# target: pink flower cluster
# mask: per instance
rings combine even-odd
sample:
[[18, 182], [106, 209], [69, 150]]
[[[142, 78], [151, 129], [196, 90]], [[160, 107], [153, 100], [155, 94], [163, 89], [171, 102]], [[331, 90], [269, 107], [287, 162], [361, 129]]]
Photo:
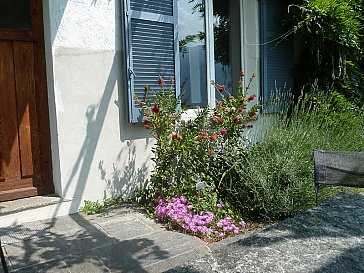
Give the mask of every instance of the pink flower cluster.
[[[240, 230], [239, 227], [238, 227], [232, 223], [232, 218], [230, 217], [225, 217], [217, 222], [217, 226], [223, 230], [223, 231], [228, 232], [234, 232], [234, 234], [238, 234]], [[215, 234], [219, 235], [220, 237], [224, 237], [224, 233], [217, 231], [215, 231]]]
[[155, 209], [155, 213], [158, 218], [165, 220], [169, 219], [180, 225], [184, 230], [189, 231], [195, 232], [206, 233], [210, 232], [211, 230], [207, 225], [211, 224], [214, 219], [214, 214], [210, 212], [201, 212], [199, 215], [192, 211], [193, 206], [188, 204], [187, 203], [187, 199], [184, 195], [179, 198], [175, 197], [172, 198], [172, 202], [170, 203], [163, 199], [159, 199], [159, 203]]
[[[214, 234], [222, 239], [227, 235], [239, 233], [240, 229], [239, 227], [235, 225], [233, 219], [230, 217], [226, 217], [222, 219], [218, 220], [212, 212], [203, 212], [197, 213], [192, 210], [193, 206], [187, 203], [187, 198], [184, 196], [172, 198], [172, 202], [168, 202], [164, 199], [159, 199], [159, 202], [155, 209], [155, 215], [160, 219], [165, 221], [169, 220], [178, 225], [183, 229], [189, 232], [205, 234]], [[239, 224], [243, 227], [247, 224], [242, 220]], [[220, 208], [224, 207], [224, 204], [218, 204], [217, 207]]]

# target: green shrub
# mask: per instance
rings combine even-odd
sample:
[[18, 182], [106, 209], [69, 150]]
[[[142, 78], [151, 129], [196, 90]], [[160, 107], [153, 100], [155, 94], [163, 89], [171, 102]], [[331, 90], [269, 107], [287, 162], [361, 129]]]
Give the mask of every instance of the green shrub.
[[[258, 143], [254, 145], [246, 157], [234, 158], [235, 162], [229, 172], [235, 174], [236, 179], [222, 185], [227, 188], [229, 192], [230, 203], [240, 208], [243, 214], [253, 218], [276, 219], [282, 219], [292, 216], [313, 206], [315, 202], [315, 195], [313, 185], [313, 149], [356, 151], [364, 151], [363, 112], [356, 108], [345, 100], [343, 96], [335, 93], [330, 99], [319, 93], [316, 97], [308, 96], [293, 107], [292, 111], [265, 118], [266, 123], [262, 132], [258, 137]], [[342, 188], [324, 187], [320, 191], [320, 200], [322, 200], [330, 196]]]
[[322, 90], [329, 89], [333, 87], [352, 101], [360, 105], [364, 105], [364, 78], [363, 74], [364, 68], [363, 64], [364, 60], [363, 56], [364, 48], [363, 36], [364, 34], [364, 4], [362, 0], [299, 0], [293, 1], [299, 5], [292, 4], [289, 8], [291, 25], [302, 42], [301, 46], [300, 59], [296, 68], [295, 75], [295, 82], [297, 86], [317, 82]]
[[80, 210], [81, 213], [88, 215], [98, 214], [104, 212], [105, 209], [103, 205], [99, 201], [95, 201], [85, 200], [84, 202], [84, 206], [81, 207]]
[[[230, 153], [241, 154], [245, 152], [244, 132], [253, 126], [249, 123], [256, 119], [257, 105], [247, 109], [247, 104], [255, 99], [255, 95], [247, 96], [250, 84], [243, 91], [242, 81], [235, 97], [231, 95], [223, 86], [212, 83], [220, 96], [215, 109], [204, 108], [196, 113], [196, 118], [185, 122], [181, 117], [183, 110], [179, 110], [179, 103], [180, 98], [176, 98], [172, 85], [169, 89], [164, 87], [164, 81], [160, 77], [161, 92], [154, 92], [152, 102], [136, 98], [144, 113], [144, 126], [152, 131], [152, 135], [157, 140], [153, 149], [155, 166], [150, 185], [144, 192], [144, 199], [157, 203], [159, 197], [178, 197], [185, 194], [190, 200], [194, 200], [197, 205], [213, 200], [218, 201], [215, 197], [211, 198], [216, 189], [215, 184], [225, 170], [217, 168], [216, 161], [223, 162]], [[196, 201], [196, 183], [204, 181], [204, 190], [199, 193], [199, 202]], [[250, 80], [251, 84], [255, 76], [253, 75]], [[245, 74], [241, 73], [241, 81]], [[147, 86], [146, 93], [150, 91]], [[206, 202], [201, 202], [204, 197]], [[223, 148], [224, 153], [220, 153]]]
[[[150, 90], [147, 86], [145, 99], [136, 98], [138, 104], [142, 107], [144, 116], [144, 125], [146, 129], [150, 129], [153, 136], [157, 141], [153, 148], [155, 168], [152, 174], [150, 183], [140, 195], [142, 203], [150, 215], [155, 215], [155, 210], [163, 199], [163, 204], [174, 204], [173, 200], [177, 200], [182, 197], [188, 200], [188, 206], [193, 206], [193, 213], [197, 215], [207, 213], [211, 213], [216, 217], [220, 216], [241, 218], [237, 210], [230, 206], [225, 197], [225, 190], [218, 188], [222, 177], [227, 178], [226, 173], [230, 160], [234, 156], [241, 156], [247, 152], [244, 132], [253, 127], [252, 122], [256, 120], [258, 111], [258, 106], [247, 107], [256, 99], [255, 95], [247, 95], [251, 83], [255, 77], [255, 72], [244, 90], [242, 83], [245, 74], [241, 71], [239, 88], [234, 96], [228, 92], [223, 85], [219, 85], [212, 82], [219, 97], [214, 109], [206, 108], [198, 110], [193, 120], [186, 121], [181, 118], [182, 111], [178, 103], [181, 98], [176, 98], [172, 83], [169, 89], [164, 88], [164, 81], [160, 76], [159, 81], [162, 91], [153, 93], [152, 101], [147, 100]], [[184, 226], [174, 224], [170, 226]], [[215, 219], [212, 223], [218, 223]]]
[[[141, 201], [150, 214], [156, 217], [155, 212], [156, 207], [160, 206], [162, 218], [168, 222], [172, 228], [185, 226], [166, 213], [167, 207], [174, 211], [175, 206], [185, 205], [193, 207], [193, 214], [210, 213], [230, 218], [239, 219], [247, 217], [262, 220], [279, 220], [292, 216], [313, 206], [315, 201], [313, 185], [313, 149], [357, 151], [364, 151], [363, 110], [346, 100], [344, 96], [335, 91], [331, 91], [329, 96], [313, 88], [312, 92], [293, 104], [281, 102], [281, 105], [288, 105], [283, 113], [262, 115], [263, 126], [255, 140], [255, 144], [251, 144], [243, 133], [253, 126], [251, 122], [256, 119], [257, 107], [247, 109], [248, 102], [254, 100], [254, 96], [247, 97], [247, 90], [241, 90], [241, 84], [236, 96], [232, 96], [222, 86], [214, 85], [221, 97], [215, 109], [204, 109], [198, 112], [196, 118], [191, 121], [182, 121], [178, 101], [172, 89], [166, 91], [161, 80], [162, 89], [160, 93], [154, 93], [152, 102], [137, 100], [143, 109], [145, 127], [150, 130], [157, 141], [153, 150], [155, 154], [155, 168], [149, 185], [141, 195]], [[341, 188], [323, 187], [319, 194], [321, 200], [331, 196]], [[196, 186], [202, 183], [201, 189], [197, 190]], [[187, 201], [179, 202], [180, 198]]]

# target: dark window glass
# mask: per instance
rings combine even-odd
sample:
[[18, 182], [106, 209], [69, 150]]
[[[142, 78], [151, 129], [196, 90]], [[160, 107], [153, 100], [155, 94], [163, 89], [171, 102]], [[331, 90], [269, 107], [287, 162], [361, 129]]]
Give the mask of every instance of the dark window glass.
[[[214, 30], [214, 43], [215, 65], [215, 80], [218, 84], [223, 85], [230, 91], [237, 88], [239, 78], [239, 72], [241, 69], [240, 45], [241, 46], [239, 25], [240, 25], [239, 1], [231, 0], [213, 0]], [[219, 95], [217, 94], [216, 98], [219, 99]]]
[[12, 29], [23, 30], [30, 30], [31, 26], [30, 19], [29, 4], [29, 0], [0, 0], [0, 28]]

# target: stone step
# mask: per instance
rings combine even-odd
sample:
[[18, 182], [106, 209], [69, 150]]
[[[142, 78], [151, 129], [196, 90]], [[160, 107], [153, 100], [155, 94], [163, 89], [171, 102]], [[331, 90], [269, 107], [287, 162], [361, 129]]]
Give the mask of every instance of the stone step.
[[29, 222], [51, 218], [77, 212], [72, 205], [72, 200], [66, 200], [54, 195], [48, 195], [44, 196], [38, 196], [3, 202], [0, 202], [0, 228], [2, 228], [14, 226]]

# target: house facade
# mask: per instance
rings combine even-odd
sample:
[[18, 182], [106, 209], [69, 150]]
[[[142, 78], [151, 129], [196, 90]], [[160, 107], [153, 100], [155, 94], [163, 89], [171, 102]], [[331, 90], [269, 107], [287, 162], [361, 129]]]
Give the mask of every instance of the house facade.
[[189, 108], [192, 115], [195, 108], [207, 106], [215, 107], [215, 92], [209, 81], [214, 80], [230, 89], [237, 88], [239, 71], [243, 68], [248, 78], [255, 70], [257, 75], [250, 92], [258, 95], [263, 104], [272, 90], [291, 83], [293, 56], [292, 40], [286, 39], [278, 44], [273, 41], [284, 33], [280, 22], [287, 6], [280, 0], [60, 0], [2, 0], [0, 8], [0, 201], [53, 193], [69, 201], [52, 212], [53, 216], [77, 211], [85, 199], [100, 200], [110, 196], [128, 197], [147, 184], [152, 168], [152, 153], [153, 139], [141, 122], [140, 110], [133, 96], [144, 97], [144, 85], [150, 85], [153, 90], [158, 90], [157, 79], [160, 74], [167, 80], [174, 77], [174, 87], [177, 93], [183, 93], [183, 101]]

